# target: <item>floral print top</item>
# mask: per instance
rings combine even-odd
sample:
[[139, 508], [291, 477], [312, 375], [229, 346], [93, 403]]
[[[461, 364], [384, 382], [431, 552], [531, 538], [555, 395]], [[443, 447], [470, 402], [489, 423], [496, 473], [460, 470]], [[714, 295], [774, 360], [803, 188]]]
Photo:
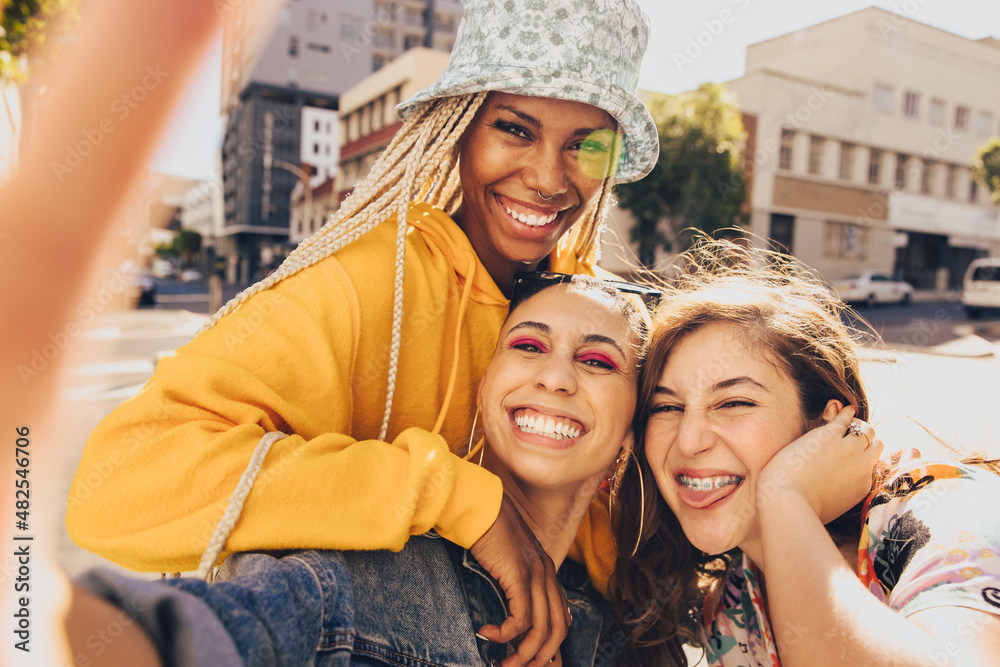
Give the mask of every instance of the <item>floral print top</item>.
[[[945, 460], [908, 463], [899, 474], [907, 477], [913, 488], [901, 496], [885, 499], [870, 495], [864, 507], [864, 523], [857, 555], [857, 575], [873, 595], [903, 616], [933, 607], [960, 606], [1000, 615], [1000, 477], [978, 467]], [[719, 601], [705, 604], [702, 630], [708, 664], [713, 667], [778, 667], [780, 662], [760, 591], [758, 571], [744, 554], [724, 583]]]

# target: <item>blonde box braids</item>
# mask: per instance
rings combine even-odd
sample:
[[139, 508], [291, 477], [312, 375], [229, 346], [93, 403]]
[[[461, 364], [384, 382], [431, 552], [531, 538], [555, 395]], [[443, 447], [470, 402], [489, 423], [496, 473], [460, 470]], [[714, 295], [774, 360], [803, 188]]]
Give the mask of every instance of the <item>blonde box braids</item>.
[[[402, 318], [405, 241], [408, 208], [411, 202], [423, 201], [452, 215], [461, 203], [462, 195], [459, 177], [458, 142], [486, 98], [486, 91], [472, 94], [440, 98], [422, 106], [411, 115], [365, 176], [323, 227], [297, 247], [274, 272], [237, 295], [217, 312], [199, 329], [200, 333], [214, 326], [222, 317], [233, 312], [249, 298], [327, 257], [353, 242], [394, 215], [397, 223], [393, 318], [387, 398], [379, 439], [385, 441], [394, 394], [402, 325]], [[598, 258], [597, 243], [607, 209], [612, 205], [611, 178], [605, 178], [600, 196], [559, 243], [562, 248], [571, 250], [578, 258], [593, 261]]]
[[[210, 318], [197, 333], [208, 330], [223, 317], [235, 311], [252, 296], [317, 263], [353, 242], [394, 215], [397, 223], [392, 335], [386, 402], [379, 438], [386, 441], [395, 388], [402, 327], [404, 264], [408, 209], [411, 202], [422, 201], [453, 215], [461, 203], [462, 193], [459, 175], [459, 140], [486, 98], [487, 91], [436, 99], [421, 106], [410, 116], [364, 177], [323, 227], [297, 247], [274, 272], [237, 295]], [[253, 455], [201, 560], [197, 576], [208, 579], [238, 518], [243, 504], [272, 444], [286, 435], [273, 432], [264, 435]], [[598, 258], [598, 241], [606, 212], [613, 202], [611, 195], [612, 179], [609, 173], [604, 180], [600, 196], [560, 241], [561, 249], [570, 249], [579, 260], [594, 261]], [[617, 144], [621, 147], [621, 132], [619, 128]]]

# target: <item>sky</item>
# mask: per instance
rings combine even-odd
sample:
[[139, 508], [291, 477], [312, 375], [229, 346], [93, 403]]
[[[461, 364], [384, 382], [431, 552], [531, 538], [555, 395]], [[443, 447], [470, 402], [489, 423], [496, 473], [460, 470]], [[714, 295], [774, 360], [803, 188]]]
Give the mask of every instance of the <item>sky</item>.
[[[744, 73], [746, 46], [875, 5], [898, 14], [901, 20], [913, 20], [973, 39], [989, 36], [1000, 37], [1000, 3], [996, 0], [749, 0], [638, 0], [650, 19], [651, 37], [640, 75], [639, 88], [667, 93], [676, 93], [693, 89], [705, 81], [723, 82], [737, 78]], [[222, 123], [219, 118], [221, 33], [202, 64], [160, 145], [152, 166], [156, 171], [195, 178], [211, 178], [215, 168], [215, 152], [221, 143]]]

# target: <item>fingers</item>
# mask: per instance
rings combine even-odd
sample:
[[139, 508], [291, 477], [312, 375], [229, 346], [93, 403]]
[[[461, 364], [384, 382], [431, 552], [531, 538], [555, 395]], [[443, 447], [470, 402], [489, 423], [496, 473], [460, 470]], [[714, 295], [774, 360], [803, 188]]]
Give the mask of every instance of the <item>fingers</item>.
[[546, 580], [550, 615], [550, 626], [547, 638], [535, 654], [534, 659], [529, 663], [529, 667], [540, 667], [550, 662], [558, 653], [561, 645], [568, 632], [569, 612], [565, 597], [561, 588], [553, 577]]

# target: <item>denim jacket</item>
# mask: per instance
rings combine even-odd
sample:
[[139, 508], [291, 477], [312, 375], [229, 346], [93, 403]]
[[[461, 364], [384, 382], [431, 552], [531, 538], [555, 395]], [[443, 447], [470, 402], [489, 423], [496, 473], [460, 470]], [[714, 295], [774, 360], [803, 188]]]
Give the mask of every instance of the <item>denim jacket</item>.
[[[143, 582], [105, 571], [89, 572], [78, 582], [126, 610], [143, 627], [156, 644], [165, 665], [224, 667], [231, 665], [263, 666], [279, 665], [440, 667], [475, 667], [496, 665], [513, 649], [475, 637], [478, 627], [501, 623], [507, 617], [503, 593], [469, 552], [431, 533], [411, 538], [402, 552], [372, 551], [358, 552], [306, 551], [281, 554], [241, 553], [227, 559], [213, 584], [187, 578]], [[612, 628], [609, 606], [589, 584], [584, 567], [567, 560], [556, 575], [567, 596], [573, 620], [561, 650], [565, 667], [584, 667], [600, 663]]]

